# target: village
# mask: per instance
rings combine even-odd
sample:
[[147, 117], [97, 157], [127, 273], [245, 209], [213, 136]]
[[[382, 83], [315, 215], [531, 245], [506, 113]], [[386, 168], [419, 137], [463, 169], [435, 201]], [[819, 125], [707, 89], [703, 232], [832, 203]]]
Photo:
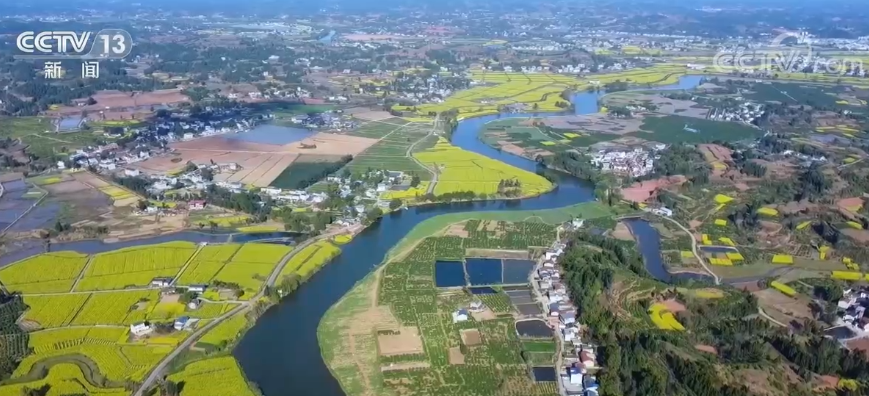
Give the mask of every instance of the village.
[[[588, 342], [583, 342], [582, 325], [578, 321], [580, 314], [570, 298], [569, 291], [561, 281], [562, 271], [558, 266], [558, 259], [563, 255], [567, 245], [560, 241], [554, 243], [544, 254], [541, 262], [532, 277], [532, 286], [548, 313], [547, 322], [556, 334], [560, 354], [557, 358], [557, 368], [560, 373], [560, 383], [564, 390], [564, 394], [571, 395], [597, 396], [599, 387], [594, 373], [599, 369], [596, 359], [595, 345]], [[582, 227], [583, 220], [573, 220], [567, 226], [573, 228]]]

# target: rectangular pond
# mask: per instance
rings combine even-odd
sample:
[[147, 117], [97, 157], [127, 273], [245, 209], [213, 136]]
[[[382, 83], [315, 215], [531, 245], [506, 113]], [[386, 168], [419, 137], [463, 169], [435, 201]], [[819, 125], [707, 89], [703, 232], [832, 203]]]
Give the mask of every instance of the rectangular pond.
[[554, 367], [533, 367], [532, 372], [533, 372], [534, 380], [537, 382], [555, 382], [557, 378], [557, 373]]
[[490, 287], [475, 287], [473, 288], [469, 288], [470, 293], [476, 295], [497, 294], [496, 290]]
[[511, 260], [505, 259], [503, 262], [503, 283], [508, 284], [523, 284], [528, 282], [529, 276], [535, 265], [535, 262], [531, 260]]
[[249, 131], [226, 135], [227, 139], [256, 143], [278, 145], [285, 145], [290, 143], [297, 142], [314, 135], [316, 133], [309, 130], [298, 128], [294, 128], [268, 124], [264, 124], [257, 126]]
[[468, 258], [465, 265], [469, 280], [471, 285], [496, 285], [502, 283], [503, 275], [503, 271], [502, 264], [500, 259], [482, 258]]
[[435, 264], [435, 283], [436, 287], [457, 287], [466, 285], [464, 267], [462, 262], [456, 261], [437, 261]]

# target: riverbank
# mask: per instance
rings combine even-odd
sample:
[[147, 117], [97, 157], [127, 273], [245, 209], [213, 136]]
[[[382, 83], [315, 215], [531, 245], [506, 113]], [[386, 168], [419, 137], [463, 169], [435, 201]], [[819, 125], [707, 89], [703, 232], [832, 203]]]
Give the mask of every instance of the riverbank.
[[[325, 313], [361, 280], [386, 261], [391, 250], [393, 255], [425, 233], [417, 231], [409, 238], [399, 244], [418, 224], [441, 215], [451, 215], [453, 220], [485, 216], [488, 220], [504, 216], [505, 221], [535, 217], [552, 223], [568, 221], [572, 216], [582, 215], [587, 209], [577, 205], [594, 201], [594, 186], [567, 175], [559, 175], [554, 190], [535, 197], [519, 200], [470, 202], [420, 206], [390, 213], [364, 230], [348, 244], [342, 246], [343, 253], [298, 289], [264, 314], [233, 351], [248, 377], [259, 385], [266, 396], [288, 394], [299, 395], [344, 396], [341, 386], [323, 362], [317, 334], [318, 326]], [[461, 121], [451, 136], [451, 143], [455, 146], [531, 172], [536, 172], [539, 165], [535, 162], [510, 154], [499, 152], [479, 140], [476, 135], [481, 126], [496, 116], [488, 116]], [[449, 222], [437, 220], [425, 225], [432, 228], [441, 228]], [[507, 215], [495, 215], [494, 212], [511, 213]]]

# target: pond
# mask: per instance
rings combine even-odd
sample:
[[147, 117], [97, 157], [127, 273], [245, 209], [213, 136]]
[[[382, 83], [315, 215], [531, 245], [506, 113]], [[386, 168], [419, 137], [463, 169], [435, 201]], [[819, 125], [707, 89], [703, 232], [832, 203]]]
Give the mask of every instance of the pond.
[[464, 270], [463, 263], [458, 261], [437, 261], [435, 264], [435, 283], [436, 287], [457, 287], [466, 285], [465, 273]]
[[71, 116], [62, 118], [58, 121], [57, 128], [58, 132], [65, 132], [78, 130], [82, 126], [80, 125], [84, 122], [84, 118], [80, 116]]
[[515, 323], [516, 330], [520, 337], [537, 338], [549, 338], [553, 337], [553, 330], [549, 327], [547, 323], [541, 320], [528, 320], [524, 321], [520, 321]]
[[476, 295], [497, 294], [497, 290], [494, 289], [490, 287], [472, 287], [474, 288], [469, 288], [470, 293]]
[[482, 258], [467, 258], [465, 265], [469, 280], [471, 285], [497, 285], [502, 283], [502, 264], [500, 259]]
[[529, 281], [529, 276], [536, 263], [531, 260], [511, 260], [505, 259], [503, 262], [503, 284], [525, 284]]
[[660, 236], [657, 230], [647, 221], [637, 218], [623, 220], [630, 230], [636, 240], [645, 265], [646, 270], [655, 278], [664, 282], [671, 282], [675, 279], [712, 281], [712, 277], [707, 275], [692, 273], [684, 273], [670, 274], [664, 264], [660, 248]]
[[555, 382], [558, 376], [555, 367], [533, 367], [532, 372], [535, 382]]
[[[279, 304], [269, 309], [245, 335], [233, 351], [248, 379], [256, 383], [266, 396], [290, 395], [295, 396], [343, 396], [344, 392], [332, 374], [323, 362], [317, 336], [317, 328], [326, 311], [382, 262], [387, 252], [416, 225], [427, 219], [438, 215], [458, 212], [554, 209], [594, 200], [594, 186], [565, 174], [557, 175], [557, 189], [537, 197], [519, 200], [493, 201], [434, 205], [410, 209], [395, 216], [386, 216], [363, 231], [349, 243], [342, 246], [343, 253], [321, 269], [317, 274]], [[498, 118], [511, 117], [548, 116], [544, 114], [503, 114], [462, 120], [452, 135], [452, 143], [461, 148], [533, 172], [538, 170], [537, 162], [494, 149], [478, 139], [477, 133], [485, 124]], [[699, 83], [700, 77], [685, 76], [673, 89], [691, 88]], [[593, 99], [593, 104], [597, 113], [597, 98]], [[577, 112], [590, 108], [577, 106]]]

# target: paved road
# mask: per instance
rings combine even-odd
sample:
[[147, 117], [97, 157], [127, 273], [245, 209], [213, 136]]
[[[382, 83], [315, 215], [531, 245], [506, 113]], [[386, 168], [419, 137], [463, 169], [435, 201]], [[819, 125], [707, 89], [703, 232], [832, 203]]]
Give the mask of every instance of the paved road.
[[264, 294], [266, 286], [272, 286], [289, 260], [297, 253], [315, 242], [344, 232], [344, 229], [340, 229], [322, 235], [318, 237], [307, 240], [294, 247], [292, 251], [285, 255], [272, 272], [266, 282], [258, 293], [250, 299], [210, 322], [205, 326], [195, 331], [181, 343], [154, 368], [133, 395], [136, 396], [144, 396], [145, 392], [155, 385], [171, 362], [176, 357], [184, 350], [191, 346], [206, 332], [225, 320], [235, 315], [252, 307]]
[[412, 151], [417, 144], [422, 141], [426, 139], [436, 133], [438, 127], [440, 114], [438, 114], [433, 122], [432, 128], [426, 136], [420, 139], [415, 142], [408, 148], [406, 152], [406, 156], [411, 159], [424, 169], [428, 170], [432, 175], [432, 179], [429, 184], [427, 189], [426, 194], [432, 194], [436, 185], [438, 181], [439, 171], [437, 170], [433, 170], [429, 168], [412, 155]]

